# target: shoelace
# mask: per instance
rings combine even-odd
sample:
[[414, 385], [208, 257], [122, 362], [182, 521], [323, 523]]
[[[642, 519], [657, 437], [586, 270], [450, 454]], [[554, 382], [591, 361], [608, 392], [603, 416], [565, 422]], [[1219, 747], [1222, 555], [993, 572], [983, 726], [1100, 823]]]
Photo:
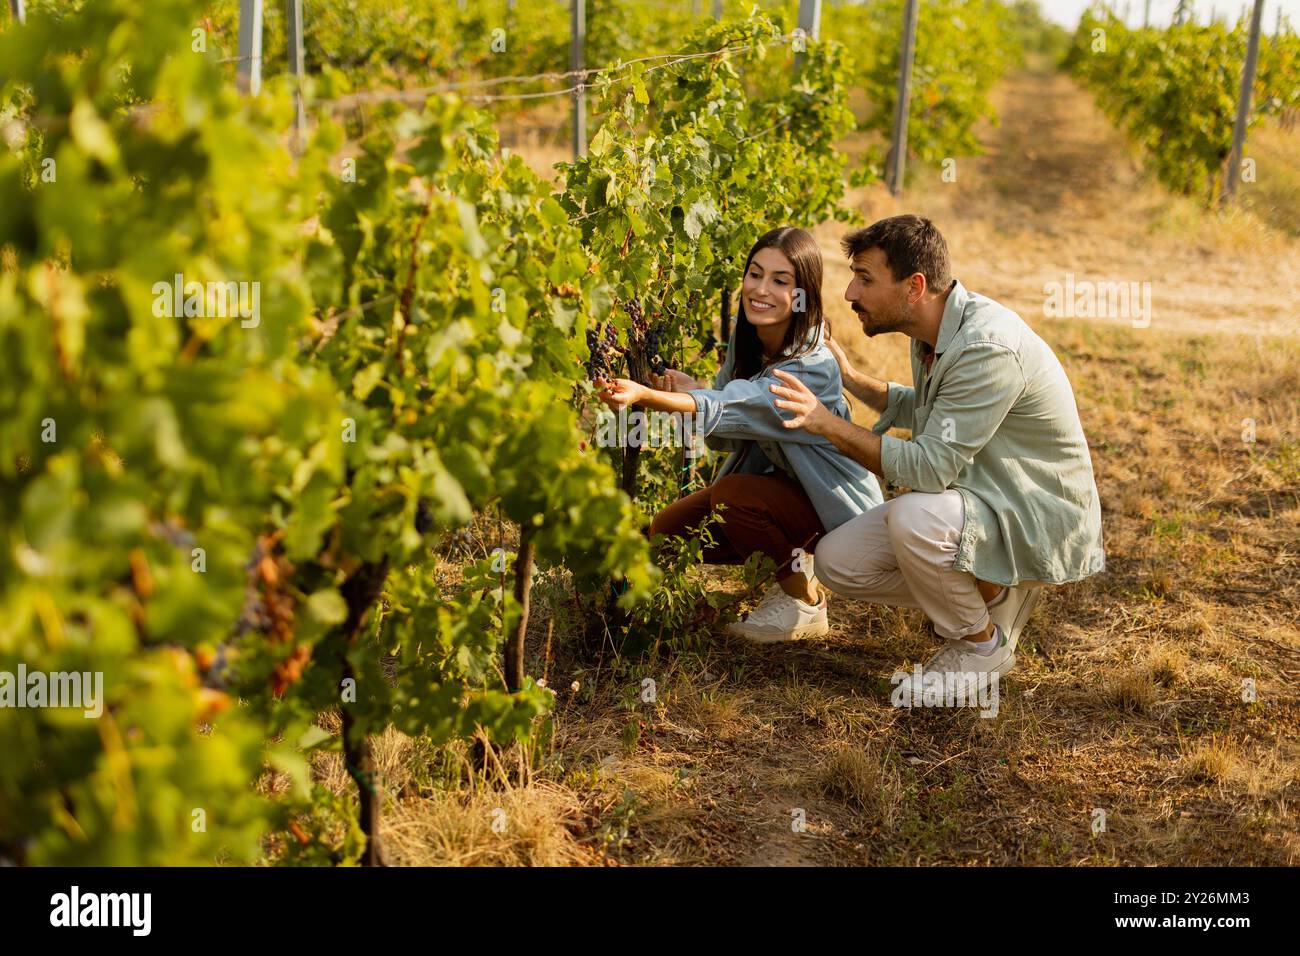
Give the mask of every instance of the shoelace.
[[751, 624], [762, 624], [770, 622], [781, 610], [783, 599], [787, 601], [791, 600], [778, 585], [773, 585], [760, 602], [748, 615], [747, 622]]
[[962, 646], [965, 642], [959, 639], [948, 639], [947, 643], [938, 651], [927, 666], [926, 670], [942, 671], [951, 669], [960, 664], [961, 658], [969, 651]]

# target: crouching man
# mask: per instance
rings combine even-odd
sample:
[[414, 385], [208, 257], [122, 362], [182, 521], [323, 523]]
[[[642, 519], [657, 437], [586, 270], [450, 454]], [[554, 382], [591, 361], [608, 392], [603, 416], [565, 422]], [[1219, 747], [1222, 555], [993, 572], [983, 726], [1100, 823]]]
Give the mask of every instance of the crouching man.
[[[783, 385], [772, 385], [778, 407], [795, 413], [784, 425], [825, 436], [843, 452], [889, 482], [911, 489], [843, 524], [822, 540], [817, 551], [816, 578], [836, 593], [858, 600], [923, 609], [943, 643], [920, 674], [943, 674], [947, 682], [984, 680], [1012, 669], [1018, 636], [1043, 586], [1073, 582], [1103, 569], [1099, 502], [1089, 452], [1070, 383], [1055, 354], [1014, 311], [967, 289], [951, 275], [946, 241], [929, 219], [904, 214], [879, 221], [842, 240], [854, 274], [845, 294], [868, 337], [896, 331], [910, 337], [913, 386], [882, 381], [855, 369], [837, 344], [833, 346], [846, 388], [881, 416], [871, 430], [830, 413], [800, 381], [778, 370]], [[884, 434], [893, 426], [912, 430], [908, 441]]]

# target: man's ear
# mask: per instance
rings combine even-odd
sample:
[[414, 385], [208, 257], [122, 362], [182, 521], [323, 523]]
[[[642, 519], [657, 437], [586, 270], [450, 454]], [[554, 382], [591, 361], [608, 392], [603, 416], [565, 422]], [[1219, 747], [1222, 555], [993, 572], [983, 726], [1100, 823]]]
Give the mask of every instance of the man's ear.
[[918, 272], [912, 274], [908, 280], [908, 302], [914, 305], [919, 302], [923, 297], [927, 289], [927, 283], [924, 274]]

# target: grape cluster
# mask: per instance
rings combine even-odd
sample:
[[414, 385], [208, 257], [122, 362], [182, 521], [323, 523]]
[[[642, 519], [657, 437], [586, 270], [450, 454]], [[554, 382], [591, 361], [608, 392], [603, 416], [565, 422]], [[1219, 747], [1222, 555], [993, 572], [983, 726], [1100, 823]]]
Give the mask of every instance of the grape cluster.
[[608, 380], [616, 377], [615, 369], [616, 355], [621, 352], [617, 342], [617, 329], [610, 323], [600, 327], [586, 330], [586, 339], [591, 359], [584, 364], [589, 381]]
[[659, 353], [660, 349], [661, 329], [657, 323], [652, 326], [647, 320], [642, 306], [637, 298], [628, 299], [625, 307], [631, 322], [631, 332], [634, 341], [643, 343], [645, 356], [650, 370], [654, 375], [663, 375], [666, 366]]
[[660, 332], [657, 327], [651, 329], [646, 336], [645, 352], [651, 371], [656, 375], [663, 375], [666, 367], [659, 353], [660, 345]]
[[643, 309], [638, 299], [630, 298], [625, 307], [631, 321], [631, 328], [634, 339], [643, 339], [648, 329]]
[[259, 535], [245, 570], [247, 575], [244, 600], [236, 630], [236, 636], [256, 633], [264, 636], [270, 645], [291, 645], [288, 654], [277, 653], [277, 660], [270, 676], [270, 688], [273, 695], [280, 698], [289, 686], [300, 679], [311, 656], [311, 645], [295, 643], [297, 601], [287, 586], [294, 568], [285, 557], [275, 553], [275, 539]]

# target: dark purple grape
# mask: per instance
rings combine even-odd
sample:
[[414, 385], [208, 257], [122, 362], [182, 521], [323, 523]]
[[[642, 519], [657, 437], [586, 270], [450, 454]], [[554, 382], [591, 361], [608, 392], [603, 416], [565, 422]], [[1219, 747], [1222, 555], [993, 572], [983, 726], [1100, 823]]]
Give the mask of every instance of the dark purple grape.
[[256, 589], [250, 587], [246, 591], [246, 596], [237, 625], [237, 634], [241, 635], [250, 632], [266, 633], [270, 626], [270, 617], [267, 609]]
[[427, 500], [421, 498], [417, 505], [417, 512], [415, 522], [416, 531], [422, 534], [426, 534], [433, 529], [435, 522], [434, 515]]
[[630, 318], [633, 337], [638, 339], [643, 338], [647, 330], [644, 312], [639, 300], [632, 298], [625, 304], [625, 309]]
[[589, 382], [612, 377], [609, 373], [611, 368], [610, 352], [617, 350], [617, 331], [611, 322], [603, 326], [588, 330], [587, 337], [590, 359], [583, 365]]
[[656, 375], [662, 375], [666, 367], [660, 355], [661, 335], [659, 327], [654, 327], [647, 332], [645, 340], [645, 352], [650, 369]]

